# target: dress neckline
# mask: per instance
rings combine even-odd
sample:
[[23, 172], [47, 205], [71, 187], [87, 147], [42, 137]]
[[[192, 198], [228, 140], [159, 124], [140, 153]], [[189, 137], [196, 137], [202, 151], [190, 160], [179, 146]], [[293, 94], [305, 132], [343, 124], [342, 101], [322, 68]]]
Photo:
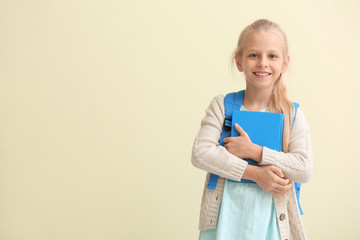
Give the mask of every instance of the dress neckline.
[[[246, 109], [242, 104], [240, 110], [243, 110], [248, 111], [250, 110]], [[262, 109], [258, 112], [266, 112], [267, 108], [263, 108], [265, 109]]]

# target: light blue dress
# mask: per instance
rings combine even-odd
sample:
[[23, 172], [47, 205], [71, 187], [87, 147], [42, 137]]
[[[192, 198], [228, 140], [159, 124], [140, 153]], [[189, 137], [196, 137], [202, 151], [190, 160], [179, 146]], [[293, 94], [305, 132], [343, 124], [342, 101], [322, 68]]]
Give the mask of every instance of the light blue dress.
[[[226, 179], [218, 217], [218, 221], [215, 229], [211, 229], [204, 231], [200, 231], [199, 240], [280, 240], [280, 235], [278, 227], [275, 206], [272, 194], [265, 191], [255, 183], [231, 182]], [[240, 110], [247, 111], [242, 105]], [[266, 111], [266, 109], [260, 111]]]

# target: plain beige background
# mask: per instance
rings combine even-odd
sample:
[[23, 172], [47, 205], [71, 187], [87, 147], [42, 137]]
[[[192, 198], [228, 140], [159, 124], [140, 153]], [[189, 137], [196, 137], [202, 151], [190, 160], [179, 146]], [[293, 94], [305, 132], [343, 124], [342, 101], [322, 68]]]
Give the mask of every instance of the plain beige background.
[[288, 35], [291, 61], [286, 77], [291, 100], [299, 102], [311, 128], [314, 154], [314, 172], [311, 181], [303, 186], [301, 200], [305, 214], [303, 218], [309, 239], [359, 239], [358, 218], [360, 213], [359, 200], [359, 107], [360, 5], [358, 1], [288, 1], [217, 1], [213, 0], [187, 1], [109, 1], [82, 0], [76, 1], [0, 1], [0, 240], [158, 239], [197, 239], [201, 196], [206, 172], [192, 166], [190, 159], [192, 144], [211, 99], [216, 95], [239, 90], [245, 86], [242, 75], [232, 76], [228, 62], [241, 30], [247, 25], [259, 18], [267, 18], [278, 23]]

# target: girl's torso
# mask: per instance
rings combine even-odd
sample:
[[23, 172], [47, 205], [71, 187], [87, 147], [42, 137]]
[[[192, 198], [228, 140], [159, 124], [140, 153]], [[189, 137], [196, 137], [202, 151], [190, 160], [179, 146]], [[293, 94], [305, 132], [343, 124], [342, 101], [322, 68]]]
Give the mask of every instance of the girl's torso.
[[[200, 232], [199, 240], [230, 240], [234, 239], [259, 240], [276, 240], [280, 239], [280, 235], [278, 227], [275, 206], [272, 194], [265, 191], [255, 183], [249, 183], [225, 181], [224, 190], [219, 212], [216, 228]], [[240, 110], [247, 111], [245, 107], [241, 106]], [[266, 112], [266, 108], [261, 110]]]

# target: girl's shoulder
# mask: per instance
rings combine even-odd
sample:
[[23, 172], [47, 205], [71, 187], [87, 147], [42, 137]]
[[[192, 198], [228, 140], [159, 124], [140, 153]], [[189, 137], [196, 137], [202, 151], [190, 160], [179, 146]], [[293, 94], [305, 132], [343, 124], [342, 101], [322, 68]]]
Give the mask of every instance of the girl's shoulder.
[[309, 125], [308, 124], [304, 113], [300, 107], [297, 110], [297, 112], [295, 120], [293, 126], [293, 130], [299, 129], [304, 130], [310, 131]]
[[224, 106], [224, 100], [225, 96], [220, 94], [221, 95], [217, 95], [213, 97], [211, 101], [210, 106]]
[[208, 113], [210, 113], [211, 112], [219, 117], [223, 117], [225, 114], [225, 109], [224, 100], [225, 96], [223, 95], [217, 95], [212, 98], [210, 103], [206, 111]]

